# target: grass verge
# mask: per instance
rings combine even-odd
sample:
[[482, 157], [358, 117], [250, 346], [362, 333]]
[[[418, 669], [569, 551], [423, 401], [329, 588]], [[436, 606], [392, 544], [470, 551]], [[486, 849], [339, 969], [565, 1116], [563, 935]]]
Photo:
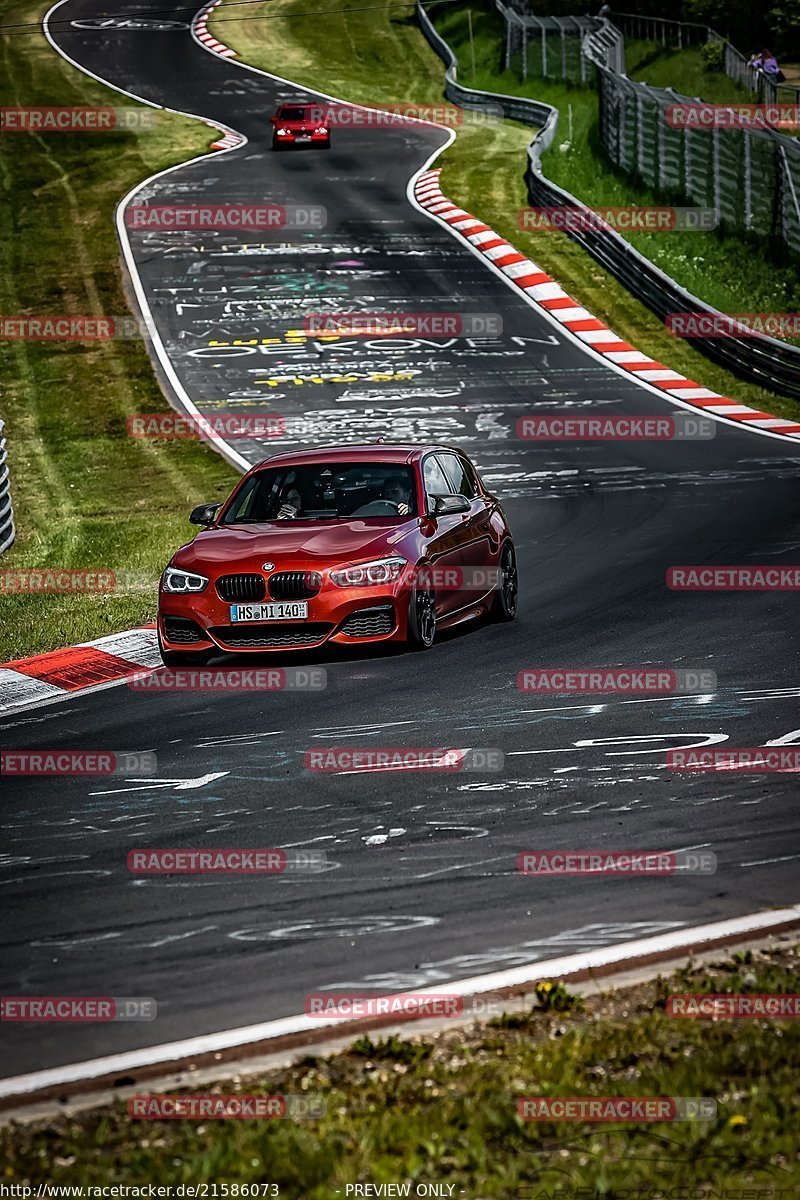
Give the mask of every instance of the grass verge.
[[[125, 434], [128, 413], [167, 410], [142, 341], [92, 342], [0, 341], [0, 368], [4, 382], [0, 411], [6, 422], [17, 542], [2, 558], [3, 570], [60, 567], [133, 571], [154, 582], [173, 551], [190, 533], [185, 514], [194, 503], [223, 497], [238, 476], [213, 450], [195, 443], [134, 440]], [[0, 168], [3, 184], [0, 217], [6, 236], [0, 244], [0, 304], [8, 315], [125, 315], [128, 311], [121, 284], [120, 255], [113, 219], [116, 203], [134, 184], [158, 170], [207, 150], [214, 134], [199, 122], [159, 112], [153, 129], [134, 132], [10, 133], [0, 139]], [[153, 619], [156, 601], [155, 587], [144, 581], [139, 590], [124, 594], [0, 595], [0, 661], [89, 639]], [[94, 82], [55, 53], [42, 34], [0, 35], [0, 68], [3, 106], [132, 106], [131, 100]], [[47, 6], [16, 0], [5, 5], [3, 24], [39, 21]]]
[[[800, 1160], [795, 1133], [798, 1114], [795, 1068], [800, 1033], [795, 1020], [678, 1020], [665, 1014], [665, 999], [672, 992], [786, 993], [796, 991], [797, 949], [785, 946], [746, 953], [704, 969], [686, 968], [672, 977], [574, 1002], [560, 990], [561, 1012], [546, 1002], [490, 1022], [432, 1036], [364, 1038], [327, 1060], [311, 1057], [267, 1077], [240, 1078], [189, 1091], [229, 1095], [307, 1095], [324, 1099], [324, 1115], [311, 1121], [131, 1121], [123, 1105], [0, 1130], [0, 1149], [7, 1181], [35, 1187], [43, 1181], [58, 1185], [215, 1183], [232, 1187], [271, 1183], [285, 1200], [329, 1200], [356, 1183], [411, 1185], [429, 1183], [452, 1186], [451, 1196], [487, 1200], [591, 1200], [596, 1197], [714, 1196], [788, 1200], [800, 1187]], [[524, 1121], [516, 1114], [519, 1097], [544, 1096], [683, 1096], [715, 1099], [718, 1113], [711, 1121], [630, 1125]], [[237, 1196], [232, 1189], [207, 1194]]]
[[[738, 379], [706, 359], [687, 342], [671, 336], [655, 316], [563, 233], [519, 230], [517, 212], [529, 203], [523, 175], [530, 128], [507, 120], [495, 128], [464, 125], [456, 141], [438, 161], [443, 167], [442, 186], [446, 195], [486, 221], [553, 276], [573, 296], [643, 352], [707, 386], [759, 409], [798, 419], [799, 403]], [[237, 49], [244, 60], [310, 87], [362, 103], [387, 104], [401, 100], [421, 104], [441, 102], [444, 67], [426, 43], [413, 18], [391, 7], [362, 9], [337, 0], [322, 23], [309, 14], [303, 0], [272, 0], [252, 6], [243, 22], [223, 6], [215, 10], [211, 24], [218, 38]], [[439, 29], [460, 56], [459, 80], [467, 86], [533, 96], [558, 106], [563, 111], [559, 141], [566, 137], [568, 103], [573, 104], [573, 148], [565, 155], [554, 149], [546, 158], [546, 174], [590, 204], [664, 203], [602, 163], [597, 128], [597, 102], [593, 91], [530, 80], [523, 84], [512, 72], [499, 72], [501, 23], [496, 13], [482, 9], [471, 12], [477, 67], [472, 74], [466, 7], [450, 3], [429, 8]], [[800, 311], [800, 280], [795, 264], [766, 262], [760, 244], [707, 233], [670, 235], [636, 234], [631, 241], [692, 291], [726, 311]]]
[[655, 87], [671, 87], [682, 95], [694, 98], [699, 97], [711, 103], [752, 102], [754, 98], [748, 90], [722, 72], [709, 69], [703, 58], [700, 46], [694, 46], [681, 49], [652, 41], [625, 37], [626, 71], [629, 77]]

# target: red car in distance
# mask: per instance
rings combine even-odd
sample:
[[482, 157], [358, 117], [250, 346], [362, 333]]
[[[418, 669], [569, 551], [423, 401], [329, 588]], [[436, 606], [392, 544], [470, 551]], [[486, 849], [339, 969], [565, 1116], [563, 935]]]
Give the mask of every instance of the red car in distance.
[[270, 120], [273, 127], [272, 150], [286, 149], [296, 145], [308, 145], [330, 150], [330, 129], [323, 119], [319, 102], [312, 104], [300, 101], [281, 104], [276, 113]]
[[194, 508], [189, 521], [203, 527], [194, 540], [178, 550], [162, 576], [159, 592], [158, 641], [165, 665], [200, 665], [218, 651], [251, 652], [398, 642], [420, 649], [431, 648], [437, 631], [485, 614], [509, 622], [517, 611], [517, 569], [513, 539], [498, 499], [488, 492], [471, 462], [460, 450], [438, 445], [377, 444], [301, 450], [273, 456], [249, 470], [225, 502]]

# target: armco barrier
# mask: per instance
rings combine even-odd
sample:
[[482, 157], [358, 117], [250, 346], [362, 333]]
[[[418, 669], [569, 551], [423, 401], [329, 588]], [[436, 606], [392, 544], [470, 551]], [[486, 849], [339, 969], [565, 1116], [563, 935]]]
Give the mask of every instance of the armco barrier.
[[5, 427], [2, 418], [0, 418], [0, 553], [6, 550], [14, 541], [15, 533], [11, 500], [9, 474], [6, 450], [6, 440], [3, 433]]
[[[556, 108], [542, 102], [462, 87], [457, 81], [457, 61], [451, 49], [434, 27], [422, 5], [417, 2], [417, 18], [426, 39], [445, 64], [445, 94], [448, 99], [466, 108], [484, 110], [502, 106], [504, 115], [539, 128], [539, 132], [528, 148], [528, 161], [525, 177], [531, 202], [538, 207], [566, 207], [589, 212], [577, 198], [545, 178], [540, 157], [555, 139], [559, 114]], [[569, 231], [568, 235], [582, 246], [635, 296], [663, 320], [671, 312], [690, 312], [723, 315], [681, 287], [610, 227], [602, 226]], [[728, 337], [719, 338], [692, 338], [692, 346], [739, 377], [780, 394], [800, 399], [800, 348], [769, 337]], [[597, 29], [585, 41], [600, 33], [600, 44], [586, 46], [584, 51], [599, 71], [606, 57], [600, 22]]]

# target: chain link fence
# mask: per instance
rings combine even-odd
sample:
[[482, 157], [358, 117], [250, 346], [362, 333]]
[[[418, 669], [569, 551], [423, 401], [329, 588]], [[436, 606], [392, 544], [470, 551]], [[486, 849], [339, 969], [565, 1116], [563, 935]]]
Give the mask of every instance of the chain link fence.
[[662, 89], [635, 82], [605, 66], [603, 47], [591, 35], [584, 39], [584, 52], [596, 65], [599, 96], [600, 139], [613, 164], [664, 194], [680, 196], [697, 205], [714, 209], [718, 220], [732, 229], [743, 230], [783, 242], [791, 250], [800, 254], [800, 141], [769, 129], [734, 123], [735, 113], [709, 115], [709, 125], [685, 125], [686, 113], [705, 111], [696, 102], [668, 88]]
[[[625, 74], [625, 35], [682, 47], [723, 40], [708, 26], [615, 12], [613, 19], [536, 17], [519, 10], [525, 0], [514, 0], [516, 8], [494, 0], [494, 6], [505, 23], [503, 68], [518, 67], [523, 80], [531, 76], [598, 88], [601, 142], [614, 165], [663, 193], [715, 210], [718, 221], [735, 230], [744, 230], [782, 242], [793, 251], [800, 253], [800, 141], [765, 125], [736, 125], [733, 108], [728, 116], [707, 116], [709, 127], [676, 123], [700, 102], [667, 88], [655, 88], [633, 80]], [[760, 72], [751, 70], [736, 49], [724, 42], [734, 78], [742, 73], [763, 103], [775, 102], [763, 89], [776, 89]]]
[[0, 417], [0, 553], [8, 549], [15, 539], [15, 532], [11, 502], [9, 472], [7, 463], [6, 440], [4, 433], [4, 422]]
[[[559, 110], [543, 102], [470, 89], [458, 83], [456, 56], [435, 29], [421, 3], [417, 0], [417, 19], [429, 44], [446, 64], [444, 93], [448, 99], [467, 108], [496, 111], [499, 103], [505, 115], [533, 126], [538, 130], [528, 148], [528, 160], [525, 178], [531, 203], [541, 208], [566, 207], [589, 214], [589, 210], [575, 197], [546, 178], [542, 166], [542, 154], [556, 139]], [[620, 233], [601, 223], [587, 221], [585, 228], [568, 229], [568, 236], [583, 246], [585, 250], [663, 321], [669, 313], [691, 312], [718, 317], [722, 315], [684, 289], [635, 249]], [[742, 378], [783, 395], [800, 398], [800, 348], [767, 336], [752, 337], [732, 335], [721, 337], [695, 337], [692, 342], [694, 348]], [[642, 139], [636, 143], [637, 168], [679, 171], [680, 154], [686, 154], [683, 145], [662, 143], [647, 146]], [[599, 27], [584, 40], [584, 50], [595, 68], [616, 78], [607, 66], [608, 40]], [[623, 129], [623, 122], [609, 114], [609, 131], [622, 143], [630, 139], [630, 128]], [[639, 87], [623, 77], [622, 84], [631, 88], [636, 99]], [[638, 114], [628, 111], [624, 119], [629, 123], [639, 121]], [[662, 124], [649, 114], [657, 138], [657, 127]], [[654, 166], [663, 161], [672, 166]], [[790, 183], [795, 177], [790, 174], [785, 177]], [[693, 138], [707, 136], [697, 132]]]
[[591, 67], [581, 51], [583, 37], [601, 23], [593, 17], [538, 17], [521, 11], [516, 7], [507, 7], [497, 0], [496, 7], [506, 23], [503, 63], [504, 70], [508, 70], [514, 57], [518, 54], [520, 58], [520, 74], [524, 81], [530, 76], [543, 79], [555, 79], [571, 83], [587, 85], [591, 77]]

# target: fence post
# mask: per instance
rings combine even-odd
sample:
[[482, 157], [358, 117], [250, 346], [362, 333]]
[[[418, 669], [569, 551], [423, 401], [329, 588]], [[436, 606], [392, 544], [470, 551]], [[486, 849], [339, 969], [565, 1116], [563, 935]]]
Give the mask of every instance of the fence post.
[[779, 168], [778, 175], [780, 182], [778, 191], [781, 198], [780, 213], [780, 222], [781, 234], [785, 243], [792, 244], [788, 235], [786, 216], [784, 211], [783, 198], [787, 193], [791, 197], [795, 220], [800, 231], [800, 204], [788, 160], [785, 146], [779, 146]]
[[692, 159], [691, 132], [687, 127], [683, 131], [684, 167], [684, 181], [685, 191], [688, 197], [693, 200], [695, 199], [692, 175]]
[[15, 539], [15, 531], [10, 491], [10, 484], [6, 453], [6, 440], [3, 435], [4, 425], [2, 418], [0, 418], [0, 553], [9, 548]]
[[528, 70], [528, 23], [527, 18], [523, 20], [522, 31], [522, 77], [523, 81], [527, 80]]
[[712, 131], [712, 165], [713, 187], [713, 201], [715, 213], [715, 219], [718, 225], [721, 218], [721, 183], [720, 160], [720, 129], [715, 125]]
[[752, 179], [751, 174], [752, 166], [751, 139], [748, 130], [743, 130], [743, 141], [744, 161], [743, 165], [744, 175], [744, 221], [746, 230], [752, 229], [753, 222], [752, 201]]
[[542, 72], [543, 78], [547, 78], [548, 74], [547, 55], [547, 42], [545, 26], [542, 24], [541, 28], [542, 44]]

